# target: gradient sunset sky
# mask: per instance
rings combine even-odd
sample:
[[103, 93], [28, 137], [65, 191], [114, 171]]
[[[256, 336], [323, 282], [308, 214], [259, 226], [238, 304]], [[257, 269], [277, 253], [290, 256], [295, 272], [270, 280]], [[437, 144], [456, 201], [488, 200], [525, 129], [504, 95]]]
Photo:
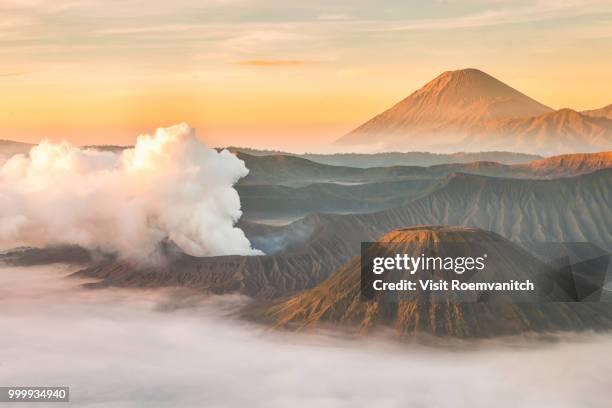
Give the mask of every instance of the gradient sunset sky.
[[373, 1], [351, 0], [335, 1], [197, 0], [147, 1], [133, 0], [0, 0], [0, 138], [33, 142], [44, 138], [67, 139], [80, 144], [131, 144], [137, 134], [184, 121], [198, 128], [199, 136], [213, 146], [235, 145], [297, 150], [316, 150], [393, 104], [444, 71], [469, 67], [479, 68], [552, 108], [594, 109], [612, 103], [612, 1], [566, 0], [516, 1]]

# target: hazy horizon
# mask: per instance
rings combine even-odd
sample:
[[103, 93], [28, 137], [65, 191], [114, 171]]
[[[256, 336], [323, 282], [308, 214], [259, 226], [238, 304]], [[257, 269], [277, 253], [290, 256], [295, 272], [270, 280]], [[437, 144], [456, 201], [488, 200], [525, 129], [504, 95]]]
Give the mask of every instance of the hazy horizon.
[[249, 0], [196, 2], [185, 0], [171, 3], [133, 1], [116, 6], [115, 2], [27, 1], [0, 0], [3, 66], [0, 75], [4, 97], [0, 104], [0, 138], [31, 142], [66, 139], [78, 144], [133, 144], [136, 135], [184, 121], [199, 129], [200, 137], [211, 146], [232, 145], [300, 151], [323, 147], [403, 98], [444, 71], [472, 67], [480, 69], [552, 108], [595, 109], [611, 103], [612, 85], [608, 80], [612, 65], [610, 49], [612, 5], [604, 1], [440, 1], [429, 4], [397, 2], [282, 3], [277, 1], [255, 2]]

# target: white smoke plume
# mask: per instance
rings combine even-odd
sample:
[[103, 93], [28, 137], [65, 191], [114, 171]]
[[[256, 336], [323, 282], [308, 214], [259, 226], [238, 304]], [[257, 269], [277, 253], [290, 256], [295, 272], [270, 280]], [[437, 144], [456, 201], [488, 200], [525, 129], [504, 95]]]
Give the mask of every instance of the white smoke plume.
[[199, 256], [258, 253], [250, 245], [242, 230], [233, 226], [241, 215], [239, 196], [232, 185], [249, 173], [243, 162], [226, 150], [219, 152], [206, 146], [193, 135], [187, 123], [170, 127], [158, 129], [154, 135], [140, 135], [134, 148], [117, 153], [78, 148], [66, 142], [57, 144], [45, 141], [32, 148], [29, 155], [12, 156], [0, 169], [0, 241], [4, 243], [41, 246], [53, 244], [72, 244], [118, 254], [124, 257], [139, 259], [150, 259], [156, 255], [160, 244], [168, 238], [188, 254]]

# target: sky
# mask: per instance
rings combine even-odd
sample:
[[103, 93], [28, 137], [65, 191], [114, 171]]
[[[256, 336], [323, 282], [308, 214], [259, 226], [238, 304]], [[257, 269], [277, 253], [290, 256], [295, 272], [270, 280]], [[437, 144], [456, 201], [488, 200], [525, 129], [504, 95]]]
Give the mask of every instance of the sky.
[[138, 134], [181, 122], [190, 123], [206, 143], [213, 146], [239, 145], [300, 151], [319, 149], [403, 98], [444, 71], [474, 66], [553, 108], [593, 109], [612, 103], [612, 0], [497, 0], [379, 1], [185, 0], [161, 1], [127, 0], [0, 0], [0, 138], [31, 142], [65, 139], [78, 144], [132, 144]]

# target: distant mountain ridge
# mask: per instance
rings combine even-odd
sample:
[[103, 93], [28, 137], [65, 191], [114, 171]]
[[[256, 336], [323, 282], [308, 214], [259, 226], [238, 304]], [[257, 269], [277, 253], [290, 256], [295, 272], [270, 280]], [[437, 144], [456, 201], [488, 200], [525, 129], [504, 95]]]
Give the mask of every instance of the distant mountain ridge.
[[258, 184], [278, 184], [290, 186], [302, 186], [314, 183], [347, 183], [351, 184], [390, 181], [439, 178], [455, 172], [463, 172], [491, 176], [517, 178], [543, 178], [568, 177], [612, 167], [612, 151], [607, 152], [561, 155], [538, 160], [524, 164], [508, 165], [487, 161], [442, 164], [427, 167], [417, 166], [400, 166], [359, 168], [344, 166], [335, 166], [317, 163], [300, 157], [280, 155], [270, 156], [254, 156], [240, 152], [236, 153], [245, 163], [250, 172], [239, 184], [249, 185]]
[[583, 154], [579, 153], [555, 156], [544, 159], [534, 161], [527, 164], [516, 166], [529, 169], [531, 171], [543, 177], [568, 176], [570, 174], [582, 174], [608, 168], [612, 168], [612, 151]]
[[240, 181], [236, 187], [241, 199], [243, 219], [266, 223], [287, 223], [311, 213], [365, 213], [403, 206], [425, 195], [434, 188], [440, 179], [454, 173], [465, 173], [519, 179], [546, 179], [576, 176], [612, 167], [612, 151], [599, 153], [563, 155], [535, 161], [527, 164], [509, 166], [493, 162], [481, 162], [437, 165], [428, 167], [404, 166], [373, 168], [366, 169], [341, 167], [318, 164], [297, 157], [275, 156], [256, 157], [239, 154], [251, 172], [247, 178]]
[[281, 155], [298, 157], [322, 164], [363, 168], [374, 167], [403, 166], [428, 166], [452, 163], [468, 163], [478, 161], [489, 161], [504, 164], [522, 164], [543, 158], [542, 156], [536, 155], [503, 151], [459, 152], [446, 154], [414, 151], [410, 152], [395, 152], [391, 151], [379, 153], [332, 153], [328, 154], [306, 153], [301, 154], [271, 150], [263, 150], [231, 146], [226, 149], [236, 153], [243, 153], [254, 156], [274, 156]]
[[468, 145], [472, 144], [477, 145], [487, 144], [492, 145], [501, 145], [512, 144], [513, 148], [523, 152], [532, 149], [536, 151], [559, 152], [590, 152], [608, 149], [612, 147], [612, 120], [602, 117], [589, 116], [570, 109], [562, 109], [534, 117], [493, 121], [483, 124], [481, 128], [474, 130], [464, 143]]
[[[19, 154], [27, 155], [35, 145], [31, 143], [12, 141], [13, 140], [0, 139], [0, 166], [4, 160], [8, 160], [12, 156]], [[127, 148], [132, 146], [106, 145], [86, 145], [81, 147], [85, 149], [90, 149], [118, 153]]]
[[612, 148], [612, 121], [604, 117], [598, 118], [566, 109], [556, 111], [534, 100], [476, 68], [445, 72], [394, 106], [371, 119], [336, 141], [337, 146], [355, 150], [394, 149], [405, 151], [423, 150], [444, 152], [449, 151], [508, 150], [545, 155], [606, 150]]
[[582, 113], [588, 116], [597, 117], [601, 117], [609, 119], [612, 119], [612, 104], [607, 105], [607, 106], [597, 109], [582, 111]]
[[26, 143], [9, 140], [0, 139], [0, 164], [9, 158], [14, 155], [21, 154], [27, 154], [33, 145]]
[[[251, 148], [228, 146], [228, 150], [234, 153], [243, 153], [254, 156], [275, 156], [280, 155], [298, 157], [313, 161], [318, 163], [339, 166], [358, 167], [362, 168], [396, 166], [400, 165], [427, 166], [450, 163], [467, 163], [477, 161], [492, 161], [504, 164], [521, 164], [543, 158], [543, 156], [505, 151], [461, 152], [446, 154], [423, 152], [392, 152], [363, 154], [345, 153], [325, 154], [307, 153], [301, 154], [272, 150], [263, 150]], [[16, 154], [27, 154], [34, 145], [26, 143], [0, 139], [0, 160], [5, 160]], [[83, 147], [105, 151], [119, 152], [132, 146], [98, 145], [89, 145]]]

